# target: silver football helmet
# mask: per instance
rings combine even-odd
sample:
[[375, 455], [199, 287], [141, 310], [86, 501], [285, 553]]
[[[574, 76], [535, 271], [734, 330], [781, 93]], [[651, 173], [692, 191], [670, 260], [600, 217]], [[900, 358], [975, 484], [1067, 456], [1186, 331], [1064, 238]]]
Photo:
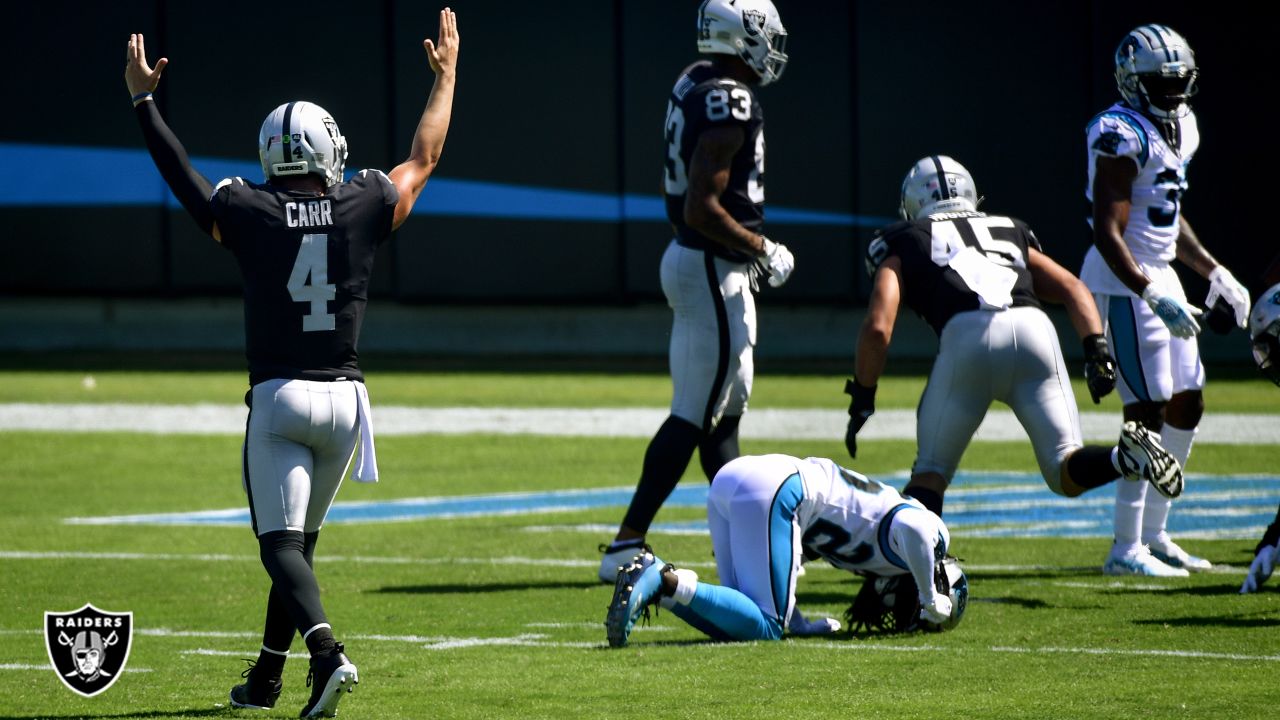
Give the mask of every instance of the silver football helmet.
[[981, 201], [971, 174], [959, 163], [946, 155], [934, 155], [920, 159], [910, 170], [903, 181], [901, 190], [900, 215], [905, 220], [915, 220], [931, 214], [943, 212], [975, 211]]
[[782, 75], [788, 59], [785, 49], [787, 35], [776, 9], [770, 0], [704, 0], [698, 13], [698, 52], [708, 54], [728, 54], [741, 58], [757, 75], [762, 86], [778, 80]]
[[304, 101], [295, 101], [280, 105], [268, 114], [261, 127], [259, 138], [259, 153], [265, 179], [281, 176], [316, 174], [323, 178], [327, 187], [343, 181], [343, 174], [348, 151], [346, 141], [330, 114], [318, 105]]
[[1259, 370], [1268, 378], [1280, 387], [1280, 282], [1262, 293], [1249, 315], [1249, 330], [1251, 338], [1253, 355]]
[[1190, 110], [1188, 101], [1197, 91], [1198, 72], [1193, 51], [1181, 35], [1164, 25], [1150, 24], [1133, 29], [1121, 42], [1115, 53], [1115, 77], [1120, 94], [1129, 106], [1163, 120], [1173, 120], [1186, 116]]

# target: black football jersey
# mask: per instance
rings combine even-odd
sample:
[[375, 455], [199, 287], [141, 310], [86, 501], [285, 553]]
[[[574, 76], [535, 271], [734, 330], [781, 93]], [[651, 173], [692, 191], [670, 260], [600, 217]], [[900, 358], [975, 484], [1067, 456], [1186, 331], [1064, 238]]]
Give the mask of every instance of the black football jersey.
[[320, 380], [349, 379], [364, 380], [358, 365], [357, 347], [376, 247], [390, 236], [398, 191], [381, 171], [365, 170], [319, 195], [253, 183], [236, 178], [221, 181], [209, 200], [225, 247], [235, 255], [243, 278], [246, 345], [251, 385], [273, 378]]
[[897, 223], [882, 230], [869, 246], [869, 254], [875, 262], [891, 256], [899, 256], [902, 266], [905, 304], [924, 318], [939, 335], [947, 322], [956, 314], [981, 308], [996, 309], [1002, 306], [1040, 306], [1028, 267], [1028, 248], [1041, 249], [1038, 240], [1026, 224], [1014, 218], [977, 212], [938, 213], [923, 219]]
[[685, 224], [683, 218], [689, 166], [701, 132], [715, 126], [736, 125], [744, 128], [745, 142], [732, 159], [728, 184], [720, 199], [721, 204], [734, 219], [747, 228], [758, 232], [763, 224], [765, 143], [763, 131], [763, 110], [750, 87], [738, 81], [718, 76], [712, 62], [704, 60], [690, 65], [677, 79], [669, 100], [664, 128], [667, 153], [663, 178], [665, 202], [668, 217], [675, 229], [678, 242], [689, 247], [707, 250], [718, 256], [738, 262], [748, 261], [749, 257], [702, 235]]

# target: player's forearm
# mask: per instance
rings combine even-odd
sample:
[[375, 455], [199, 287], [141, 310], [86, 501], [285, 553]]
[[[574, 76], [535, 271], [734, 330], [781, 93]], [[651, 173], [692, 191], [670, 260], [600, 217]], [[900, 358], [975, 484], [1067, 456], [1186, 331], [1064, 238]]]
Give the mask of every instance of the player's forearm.
[[1093, 297], [1087, 286], [1067, 270], [1038, 251], [1032, 251], [1029, 255], [1033, 286], [1036, 296], [1045, 301], [1063, 305], [1078, 336], [1082, 339], [1089, 336], [1102, 333], [1102, 326]]
[[436, 76], [428, 101], [415, 131], [410, 153], [409, 161], [418, 164], [425, 173], [422, 178], [422, 183], [439, 162], [450, 123], [456, 75], [451, 71], [442, 73]]
[[1213, 256], [1203, 247], [1194, 231], [1184, 217], [1179, 218], [1179, 235], [1176, 242], [1177, 259], [1185, 264], [1198, 274], [1206, 278], [1219, 264]]
[[1064, 305], [1074, 330], [1081, 339], [1094, 335], [1102, 334], [1103, 330], [1099, 314], [1092, 296], [1082, 282], [1064, 298]]
[[700, 200], [690, 196], [686, 203], [684, 218], [687, 225], [704, 236], [730, 249], [756, 256], [764, 252], [763, 239], [761, 235], [746, 228], [733, 218], [713, 196]]
[[212, 191], [212, 184], [192, 167], [186, 151], [164, 121], [153, 101], [147, 100], [136, 106], [135, 111], [149, 152], [158, 170], [176, 197], [204, 232], [211, 234], [215, 220], [208, 201]]
[[1117, 229], [1113, 227], [1100, 226], [1095, 218], [1095, 246], [1108, 266], [1119, 280], [1132, 291], [1140, 295], [1151, 281], [1140, 269], [1122, 238], [1123, 228]]
[[855, 380], [864, 387], [875, 387], [883, 373], [887, 362], [887, 351], [892, 338], [893, 326], [869, 314], [864, 321], [858, 340], [855, 364]]

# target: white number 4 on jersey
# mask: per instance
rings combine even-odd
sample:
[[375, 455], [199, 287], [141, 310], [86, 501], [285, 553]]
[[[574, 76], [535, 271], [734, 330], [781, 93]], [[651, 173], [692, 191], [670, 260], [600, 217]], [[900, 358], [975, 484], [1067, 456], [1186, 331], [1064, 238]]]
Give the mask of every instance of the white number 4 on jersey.
[[330, 331], [335, 329], [335, 315], [328, 312], [328, 302], [334, 300], [336, 295], [336, 285], [328, 282], [328, 234], [308, 234], [303, 237], [287, 286], [291, 297], [295, 302], [310, 302], [309, 312], [303, 318], [303, 332]]

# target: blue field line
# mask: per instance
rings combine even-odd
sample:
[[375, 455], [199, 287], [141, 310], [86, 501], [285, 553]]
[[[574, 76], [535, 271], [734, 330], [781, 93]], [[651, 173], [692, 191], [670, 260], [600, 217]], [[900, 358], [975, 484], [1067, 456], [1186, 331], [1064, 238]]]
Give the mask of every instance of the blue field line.
[[[954, 479], [944, 517], [952, 531], [971, 537], [1105, 537], [1111, 534], [1114, 492], [1107, 488], [1074, 500], [1049, 493], [1038, 475], [1027, 473], [961, 473]], [[378, 523], [455, 518], [507, 516], [624, 508], [631, 501], [632, 487], [441, 497], [409, 498], [391, 501], [337, 502], [332, 508], [326, 522], [336, 524]], [[1253, 537], [1273, 519], [1280, 494], [1280, 477], [1265, 475], [1239, 476], [1192, 476], [1170, 519], [1170, 532], [1215, 537]], [[115, 516], [68, 518], [67, 523], [98, 525], [147, 525], [248, 526], [248, 509], [230, 509]], [[709, 485], [692, 481], [676, 487], [665, 507], [705, 508]], [[655, 530], [706, 530], [705, 519], [655, 526]]]
[[[0, 175], [0, 207], [53, 207], [180, 206], [157, 172], [147, 150], [0, 142], [0, 165], [11, 171]], [[600, 222], [639, 221], [667, 222], [664, 200], [656, 196], [572, 190], [481, 181], [443, 178], [434, 176], [413, 210], [415, 214], [438, 216]], [[767, 217], [769, 223], [847, 227], [880, 227], [894, 221], [890, 218], [806, 209], [770, 206]], [[255, 182], [262, 178], [261, 166], [256, 162], [192, 156], [192, 165], [212, 182], [235, 175]]]

